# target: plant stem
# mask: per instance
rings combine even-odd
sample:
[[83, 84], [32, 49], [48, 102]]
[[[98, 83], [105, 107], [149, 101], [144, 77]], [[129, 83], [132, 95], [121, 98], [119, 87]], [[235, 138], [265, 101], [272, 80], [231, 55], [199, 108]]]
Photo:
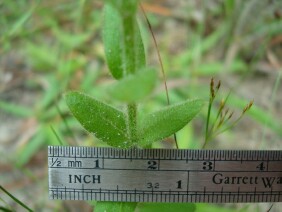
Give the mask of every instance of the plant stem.
[[209, 134], [209, 125], [211, 110], [212, 103], [213, 101], [212, 97], [210, 97], [208, 108], [207, 119], [206, 123], [205, 136], [205, 141], [203, 146], [202, 148], [203, 150], [208, 142]]
[[[135, 16], [130, 15], [126, 16], [126, 14], [123, 18], [123, 40], [125, 49], [124, 50], [124, 57], [127, 58], [126, 62], [124, 65], [124, 75], [128, 75], [133, 74], [136, 72], [137, 68], [137, 62], [138, 58], [136, 58], [136, 52], [135, 31], [136, 33], [135, 26], [136, 22], [135, 20]], [[128, 116], [127, 125], [127, 131], [129, 136], [130, 142], [130, 146], [136, 146], [137, 144], [137, 107], [136, 103], [130, 103], [128, 104], [127, 105], [127, 118]]]
[[125, 16], [127, 17], [123, 17], [123, 33], [124, 51], [123, 49], [124, 58], [128, 58], [127, 59], [123, 61], [126, 61], [124, 65], [124, 76], [126, 76], [130, 74], [134, 74], [136, 71], [136, 63], [135, 52], [136, 48], [135, 37], [135, 21], [134, 16]]
[[130, 139], [130, 146], [136, 146], [137, 144], [137, 105], [134, 103], [132, 103], [127, 105], [127, 112], [128, 116], [127, 125], [128, 134]]

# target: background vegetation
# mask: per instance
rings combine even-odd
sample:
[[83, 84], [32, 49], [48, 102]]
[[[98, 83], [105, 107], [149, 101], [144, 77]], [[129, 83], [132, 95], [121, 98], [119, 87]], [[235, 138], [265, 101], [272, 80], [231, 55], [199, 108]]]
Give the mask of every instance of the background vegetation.
[[[79, 90], [106, 101], [111, 104], [116, 104], [105, 91], [106, 87], [114, 81], [108, 74], [101, 35], [103, 1], [90, 0], [68, 0], [48, 1], [24, 0], [18, 1], [0, 0], [0, 167], [0, 185], [35, 210], [54, 211], [90, 210], [90, 206], [84, 202], [73, 202], [49, 201], [47, 191], [47, 145], [62, 145], [98, 146], [103, 144], [91, 135], [85, 132], [79, 124], [70, 114], [61, 94], [68, 90]], [[227, 103], [228, 108], [234, 112], [234, 119], [239, 116], [245, 105], [253, 99], [254, 105], [244, 118], [232, 129], [214, 138], [206, 147], [210, 149], [281, 149], [282, 126], [281, 122], [282, 114], [281, 60], [282, 56], [282, 1], [254, 0], [217, 0], [201, 1], [143, 0], [142, 4], [151, 22], [160, 50], [168, 80], [169, 92], [172, 103], [191, 98], [209, 99], [209, 82], [211, 77], [221, 81], [222, 86], [212, 109], [211, 124], [214, 121], [221, 99], [226, 97], [229, 91], [232, 91]], [[197, 118], [177, 134], [180, 148], [201, 148], [204, 142], [205, 122], [207, 115], [206, 106]], [[268, 204], [237, 204], [219, 205], [198, 204], [197, 211], [213, 210], [218, 211], [265, 211], [272, 205]], [[160, 70], [154, 45], [143, 15], [139, 11], [142, 34], [144, 38], [148, 64]], [[165, 93], [160, 74], [159, 86], [142, 107], [142, 111], [151, 111], [166, 105]], [[1, 191], [0, 196], [0, 206], [14, 210], [19, 210], [20, 206]], [[172, 137], [155, 146], [170, 148], [174, 145]], [[278, 211], [279, 204], [274, 204], [271, 211]]]

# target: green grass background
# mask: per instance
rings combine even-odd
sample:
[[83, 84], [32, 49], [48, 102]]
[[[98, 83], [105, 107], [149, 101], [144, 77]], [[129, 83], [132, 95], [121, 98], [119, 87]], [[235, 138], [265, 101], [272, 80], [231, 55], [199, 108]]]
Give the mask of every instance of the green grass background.
[[[0, 184], [36, 211], [75, 211], [76, 207], [87, 210], [91, 207], [86, 202], [73, 202], [49, 201], [47, 191], [47, 145], [103, 146], [103, 144], [85, 131], [70, 114], [62, 96], [67, 90], [77, 90], [82, 91], [114, 105], [119, 106], [105, 91], [106, 87], [113, 82], [107, 71], [101, 36], [103, 17], [102, 13], [103, 1], [91, 0], [62, 0], [54, 1], [40, 0], [0, 0], [0, 159]], [[180, 1], [164, 0], [143, 2], [157, 40], [167, 76], [171, 101], [175, 103], [188, 98], [201, 98], [209, 100], [209, 81], [212, 76], [223, 83], [212, 110], [211, 123], [214, 121], [220, 100], [226, 97], [231, 89], [231, 93], [226, 106], [234, 111], [234, 117], [238, 117], [244, 107], [250, 100], [254, 100], [254, 105], [237, 126], [212, 140], [206, 148], [213, 149], [280, 149], [282, 133], [282, 89], [281, 85], [282, 31], [282, 2], [278, 0], [268, 1], [251, 0], [247, 1], [240, 0]], [[207, 115], [206, 106], [196, 119], [177, 134], [180, 148], [201, 148], [204, 142], [205, 122]], [[235, 204], [219, 205], [199, 204], [196, 211], [266, 211], [272, 204]], [[159, 72], [159, 83], [153, 94], [139, 107], [141, 112], [153, 111], [165, 105], [166, 101], [161, 72]], [[148, 64], [160, 70], [154, 45], [149, 31], [141, 11], [139, 11], [139, 20], [146, 50]], [[0, 206], [12, 210], [20, 211], [21, 207], [4, 194], [0, 192]], [[155, 144], [155, 147], [164, 147], [171, 148], [173, 144], [171, 137], [164, 142]], [[279, 211], [279, 204], [274, 204], [272, 211]]]

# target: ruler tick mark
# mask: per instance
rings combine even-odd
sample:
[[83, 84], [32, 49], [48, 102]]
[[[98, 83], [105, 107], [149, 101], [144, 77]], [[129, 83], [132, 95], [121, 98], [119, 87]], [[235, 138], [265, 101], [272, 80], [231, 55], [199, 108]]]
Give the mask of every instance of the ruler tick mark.
[[[274, 202], [282, 201], [281, 192], [282, 188], [280, 183], [272, 183], [273, 179], [278, 182], [281, 178], [281, 151], [244, 151], [234, 150], [230, 151], [226, 150], [193, 150], [139, 149], [123, 150], [111, 148], [79, 147], [55, 147], [49, 146], [48, 150], [49, 172], [49, 195], [51, 199], [71, 199], [107, 201], [162, 202], [261, 202], [263, 201]], [[159, 188], [154, 188], [148, 189], [144, 180], [144, 176], [152, 185], [159, 184]], [[76, 176], [77, 179], [86, 179], [84, 180], [73, 180], [68, 184], [64, 183], [68, 180], [69, 175]], [[94, 177], [100, 180], [95, 183], [87, 183]], [[258, 168], [265, 167], [261, 170], [256, 169], [260, 163], [264, 163]], [[97, 165], [97, 160], [99, 168], [93, 169], [93, 166]]]

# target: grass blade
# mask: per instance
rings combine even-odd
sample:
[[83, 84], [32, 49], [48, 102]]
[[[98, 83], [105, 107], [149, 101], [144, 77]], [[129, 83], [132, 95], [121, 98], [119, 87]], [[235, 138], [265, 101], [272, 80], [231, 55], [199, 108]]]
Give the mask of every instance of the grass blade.
[[11, 114], [25, 118], [30, 117], [33, 113], [34, 112], [30, 109], [24, 106], [15, 104], [16, 103], [11, 103], [3, 101], [0, 101], [0, 109], [1, 109]]
[[0, 189], [5, 193], [16, 202], [28, 211], [34, 211], [31, 209], [26, 205], [10, 193], [0, 185]]
[[6, 212], [13, 212], [13, 211], [7, 208], [1, 207], [0, 205], [0, 210]]
[[59, 145], [64, 146], [63, 142], [60, 138], [56, 131], [55, 130], [52, 125], [50, 127], [53, 133], [56, 137], [59, 144]]

